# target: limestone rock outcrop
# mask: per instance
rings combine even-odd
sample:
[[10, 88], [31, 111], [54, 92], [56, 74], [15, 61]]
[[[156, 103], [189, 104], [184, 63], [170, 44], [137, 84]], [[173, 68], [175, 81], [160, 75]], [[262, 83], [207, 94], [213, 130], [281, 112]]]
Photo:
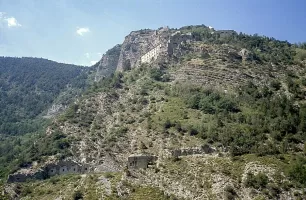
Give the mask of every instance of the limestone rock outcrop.
[[114, 73], [117, 67], [121, 49], [121, 45], [118, 44], [104, 54], [101, 59], [97, 64], [96, 68], [95, 81], [99, 81], [101, 78], [106, 77]]
[[[128, 67], [129, 66], [135, 66], [140, 63], [141, 57], [150, 51], [157, 47], [161, 44], [167, 44], [168, 39], [170, 34], [170, 31], [168, 27], [164, 28], [160, 28], [159, 30], [153, 30], [147, 29], [138, 31], [134, 31], [132, 32], [127, 36], [126, 36], [121, 49], [119, 60], [117, 67], [117, 70], [121, 71]], [[165, 47], [164, 46], [166, 45], [162, 45], [160, 51], [163, 51]]]
[[163, 56], [164, 60], [168, 56], [179, 55], [181, 44], [188, 41], [194, 39], [191, 33], [184, 34], [179, 31], [175, 31], [166, 27], [157, 30], [145, 29], [131, 32], [128, 36], [126, 36], [124, 41], [121, 45], [117, 45], [108, 51], [103, 55], [101, 59], [96, 65], [96, 71], [95, 80], [97, 81], [104, 77], [108, 76], [116, 71], [123, 71], [137, 66], [142, 63], [148, 63], [152, 61], [157, 59], [157, 57]]

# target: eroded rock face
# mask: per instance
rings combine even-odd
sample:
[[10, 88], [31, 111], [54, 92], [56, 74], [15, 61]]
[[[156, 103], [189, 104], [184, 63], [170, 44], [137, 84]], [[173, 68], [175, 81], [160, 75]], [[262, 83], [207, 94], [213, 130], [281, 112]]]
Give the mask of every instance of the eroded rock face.
[[121, 44], [120, 46], [119, 44], [114, 47], [106, 52], [98, 63], [96, 71], [95, 80], [95, 81], [99, 81], [101, 78], [106, 77], [114, 73], [117, 67], [121, 49]]
[[153, 30], [147, 29], [138, 31], [134, 31], [132, 32], [127, 36], [126, 36], [122, 46], [118, 63], [117, 69], [118, 71], [122, 71], [123, 70], [129, 66], [133, 67], [140, 63], [141, 57], [153, 49], [159, 46], [160, 45], [162, 45], [160, 51], [164, 51], [166, 47], [167, 42], [169, 38], [170, 34], [169, 28], [165, 27], [167, 28], [162, 28], [158, 30]]
[[146, 29], [132, 32], [127, 36], [126, 36], [124, 41], [121, 45], [117, 45], [113, 48], [106, 52], [96, 66], [97, 70], [95, 80], [98, 81], [103, 77], [108, 76], [116, 71], [124, 71], [124, 70], [136, 67], [142, 63], [148, 63], [152, 60], [156, 60], [158, 56], [159, 57], [163, 56], [163, 58], [174, 55], [176, 56], [181, 55], [181, 44], [185, 42], [194, 39], [191, 33], [184, 34], [179, 31], [174, 32], [174, 30], [164, 27], [157, 30]]

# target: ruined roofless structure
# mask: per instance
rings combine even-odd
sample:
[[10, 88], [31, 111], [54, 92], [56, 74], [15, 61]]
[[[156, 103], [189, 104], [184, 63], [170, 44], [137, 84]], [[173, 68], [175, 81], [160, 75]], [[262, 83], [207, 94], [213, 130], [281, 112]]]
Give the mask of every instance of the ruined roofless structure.
[[59, 175], [67, 174], [71, 174], [75, 173], [76, 174], [80, 174], [87, 173], [91, 171], [91, 169], [89, 165], [77, 163], [73, 161], [58, 161], [54, 163], [50, 163], [46, 165], [45, 166], [35, 170], [33, 169], [22, 169], [13, 174], [9, 174], [7, 182], [9, 183], [14, 182], [24, 182], [30, 179], [38, 179], [40, 180], [48, 178], [52, 176]]
[[157, 158], [156, 156], [150, 155], [146, 155], [142, 154], [136, 155], [133, 154], [128, 157], [128, 162], [127, 164], [129, 169], [144, 169], [149, 167], [147, 166], [154, 164], [156, 162]]

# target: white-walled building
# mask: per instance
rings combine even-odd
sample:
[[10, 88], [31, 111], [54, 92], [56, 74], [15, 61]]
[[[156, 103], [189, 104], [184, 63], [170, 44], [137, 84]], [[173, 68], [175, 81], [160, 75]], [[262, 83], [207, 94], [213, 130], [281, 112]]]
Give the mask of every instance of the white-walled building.
[[152, 61], [152, 59], [156, 59], [159, 54], [161, 51], [161, 44], [159, 45], [145, 54], [141, 57], [141, 63], [147, 63]]

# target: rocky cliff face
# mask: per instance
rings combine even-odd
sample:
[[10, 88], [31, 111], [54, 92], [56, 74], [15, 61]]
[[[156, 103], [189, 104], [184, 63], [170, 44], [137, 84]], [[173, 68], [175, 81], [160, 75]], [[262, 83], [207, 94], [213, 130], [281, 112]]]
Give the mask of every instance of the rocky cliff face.
[[161, 44], [164, 46], [167, 44], [171, 31], [167, 28], [161, 28], [158, 30], [149, 30], [149, 29], [131, 32], [125, 39], [122, 45], [121, 53], [120, 54], [119, 61], [117, 66], [117, 70], [121, 71], [125, 69], [126, 68], [135, 66], [139, 63], [141, 56]]
[[97, 81], [101, 79], [103, 77], [109, 76], [110, 74], [114, 73], [117, 67], [122, 45], [118, 44], [111, 49], [106, 52], [98, 63], [96, 68], [95, 81]]
[[98, 63], [97, 67], [97, 71], [95, 77], [95, 81], [99, 80], [103, 77], [108, 76], [116, 71], [116, 70], [121, 71], [128, 68], [132, 68], [140, 64], [141, 57], [149, 51], [161, 44], [163, 45], [163, 50], [165, 50], [171, 31], [168, 27], [164, 28], [161, 28], [157, 30], [152, 30], [148, 29], [136, 31], [131, 32], [128, 36], [126, 36], [124, 41], [121, 45], [117, 45], [111, 49], [106, 52]]

